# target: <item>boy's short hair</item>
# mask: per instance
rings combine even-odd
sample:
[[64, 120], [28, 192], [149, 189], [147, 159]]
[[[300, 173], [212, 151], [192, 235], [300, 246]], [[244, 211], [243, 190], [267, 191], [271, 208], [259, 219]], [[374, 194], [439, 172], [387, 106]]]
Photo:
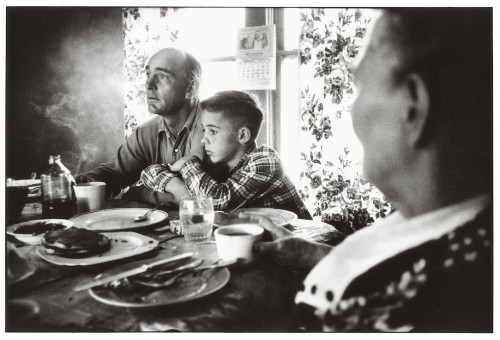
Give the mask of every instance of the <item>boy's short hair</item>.
[[244, 92], [232, 90], [234, 91], [224, 91], [218, 92], [214, 95], [202, 101], [200, 104], [201, 109], [211, 112], [221, 112], [224, 114], [224, 118], [229, 118], [233, 124], [239, 128], [244, 127], [242, 126], [248, 127], [251, 133], [251, 142], [257, 139], [263, 120], [263, 113], [259, 107], [256, 100], [250, 95]]

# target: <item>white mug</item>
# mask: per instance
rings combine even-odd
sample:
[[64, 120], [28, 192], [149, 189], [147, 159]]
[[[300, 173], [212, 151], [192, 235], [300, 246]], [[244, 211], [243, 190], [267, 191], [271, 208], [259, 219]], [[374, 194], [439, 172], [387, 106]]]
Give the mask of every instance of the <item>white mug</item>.
[[77, 202], [78, 210], [79, 214], [93, 211], [103, 209], [105, 200], [105, 182], [90, 182], [86, 183], [80, 183], [73, 186]]
[[214, 233], [218, 255], [222, 260], [228, 260], [237, 259], [240, 263], [247, 264], [254, 261], [254, 256], [252, 250], [252, 245], [261, 240], [265, 230], [257, 224], [243, 223], [245, 224], [235, 224], [218, 228]]

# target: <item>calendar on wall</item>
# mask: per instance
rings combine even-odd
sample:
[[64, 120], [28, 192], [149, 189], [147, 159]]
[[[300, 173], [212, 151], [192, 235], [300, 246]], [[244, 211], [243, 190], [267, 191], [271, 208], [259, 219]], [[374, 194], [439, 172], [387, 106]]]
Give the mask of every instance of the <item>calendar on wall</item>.
[[266, 25], [262, 26], [246, 27], [239, 30], [238, 35], [238, 49], [236, 54], [237, 72], [237, 85], [240, 90], [272, 90], [276, 89], [276, 59], [275, 36], [275, 25]]

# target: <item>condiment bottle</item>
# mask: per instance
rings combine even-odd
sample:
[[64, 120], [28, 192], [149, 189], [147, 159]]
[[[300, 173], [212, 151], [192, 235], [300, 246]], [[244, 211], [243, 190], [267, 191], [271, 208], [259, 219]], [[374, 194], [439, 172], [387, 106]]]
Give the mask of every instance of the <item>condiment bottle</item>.
[[76, 201], [73, 189], [75, 182], [73, 177], [70, 172], [62, 163], [59, 155], [53, 156], [49, 156], [49, 165], [47, 171], [41, 175], [42, 201], [42, 212], [43, 218], [56, 218], [67, 219], [73, 216], [76, 211]]

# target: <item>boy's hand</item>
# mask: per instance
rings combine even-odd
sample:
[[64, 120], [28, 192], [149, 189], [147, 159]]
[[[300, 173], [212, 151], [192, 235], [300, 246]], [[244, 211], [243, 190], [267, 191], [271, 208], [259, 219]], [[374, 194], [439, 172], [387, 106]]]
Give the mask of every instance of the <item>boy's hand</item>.
[[197, 160], [200, 161], [200, 160], [197, 156], [193, 155], [189, 156], [182, 157], [173, 164], [170, 167], [170, 171], [175, 172], [179, 172], [185, 162], [193, 160]]

